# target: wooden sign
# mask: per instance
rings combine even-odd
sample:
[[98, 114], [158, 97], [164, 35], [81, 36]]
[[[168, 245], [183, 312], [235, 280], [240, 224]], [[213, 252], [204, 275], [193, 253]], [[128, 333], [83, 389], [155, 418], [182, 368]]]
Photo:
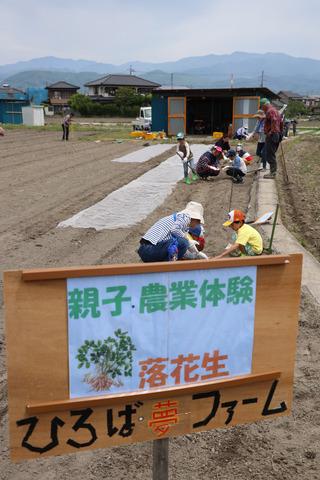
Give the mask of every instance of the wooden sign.
[[[291, 412], [293, 375], [301, 282], [302, 255], [266, 256], [216, 260], [87, 267], [4, 272], [4, 284], [8, 362], [9, 412], [11, 458], [16, 460], [63, 454], [163, 438], [287, 415]], [[146, 294], [154, 284], [163, 295], [151, 304]], [[220, 323], [227, 331], [220, 330]]]

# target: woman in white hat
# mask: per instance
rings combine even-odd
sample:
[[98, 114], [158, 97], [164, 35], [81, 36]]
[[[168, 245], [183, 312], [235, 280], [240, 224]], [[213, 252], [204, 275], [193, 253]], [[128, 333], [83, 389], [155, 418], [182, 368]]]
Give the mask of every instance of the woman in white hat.
[[190, 227], [194, 228], [198, 225], [204, 223], [203, 212], [203, 206], [199, 203], [191, 201], [186, 205], [184, 210], [162, 218], [153, 225], [140, 240], [140, 246], [138, 250], [138, 254], [143, 262], [152, 262], [176, 260], [182, 259], [190, 245], [189, 241], [185, 236]]

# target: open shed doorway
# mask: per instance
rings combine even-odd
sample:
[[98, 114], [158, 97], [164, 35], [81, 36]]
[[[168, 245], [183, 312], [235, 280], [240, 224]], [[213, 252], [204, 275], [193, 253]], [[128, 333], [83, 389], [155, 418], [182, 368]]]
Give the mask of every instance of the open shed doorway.
[[233, 108], [233, 101], [232, 97], [215, 98], [209, 97], [189, 97], [187, 100], [187, 124], [186, 126], [187, 134], [196, 135], [211, 135], [215, 131], [227, 132], [230, 124], [232, 124]]

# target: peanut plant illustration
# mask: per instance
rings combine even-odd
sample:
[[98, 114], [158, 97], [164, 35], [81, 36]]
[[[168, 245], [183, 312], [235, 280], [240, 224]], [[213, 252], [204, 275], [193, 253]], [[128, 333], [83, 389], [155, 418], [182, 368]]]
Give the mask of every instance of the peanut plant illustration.
[[78, 367], [80, 369], [84, 367], [87, 369], [93, 364], [95, 368], [95, 374], [88, 373], [84, 375], [83, 381], [91, 386], [91, 390], [98, 391], [108, 390], [113, 386], [119, 387], [123, 385], [122, 381], [116, 377], [125, 376], [125, 377], [132, 376], [132, 371], [133, 353], [136, 349], [128, 333], [117, 329], [114, 333], [114, 337], [110, 336], [103, 340], [85, 340], [84, 344], [79, 348], [76, 358], [79, 362]]

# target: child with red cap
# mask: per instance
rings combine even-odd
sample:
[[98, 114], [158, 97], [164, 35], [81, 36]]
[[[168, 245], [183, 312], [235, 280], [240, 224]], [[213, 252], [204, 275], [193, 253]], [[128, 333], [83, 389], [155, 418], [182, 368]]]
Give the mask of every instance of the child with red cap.
[[230, 245], [220, 254], [215, 257], [217, 259], [228, 255], [237, 256], [250, 256], [261, 255], [263, 248], [263, 243], [261, 235], [254, 228], [247, 224], [245, 224], [245, 214], [240, 210], [232, 210], [228, 215], [229, 219], [222, 226], [230, 226], [234, 232], [232, 239], [234, 243]]

